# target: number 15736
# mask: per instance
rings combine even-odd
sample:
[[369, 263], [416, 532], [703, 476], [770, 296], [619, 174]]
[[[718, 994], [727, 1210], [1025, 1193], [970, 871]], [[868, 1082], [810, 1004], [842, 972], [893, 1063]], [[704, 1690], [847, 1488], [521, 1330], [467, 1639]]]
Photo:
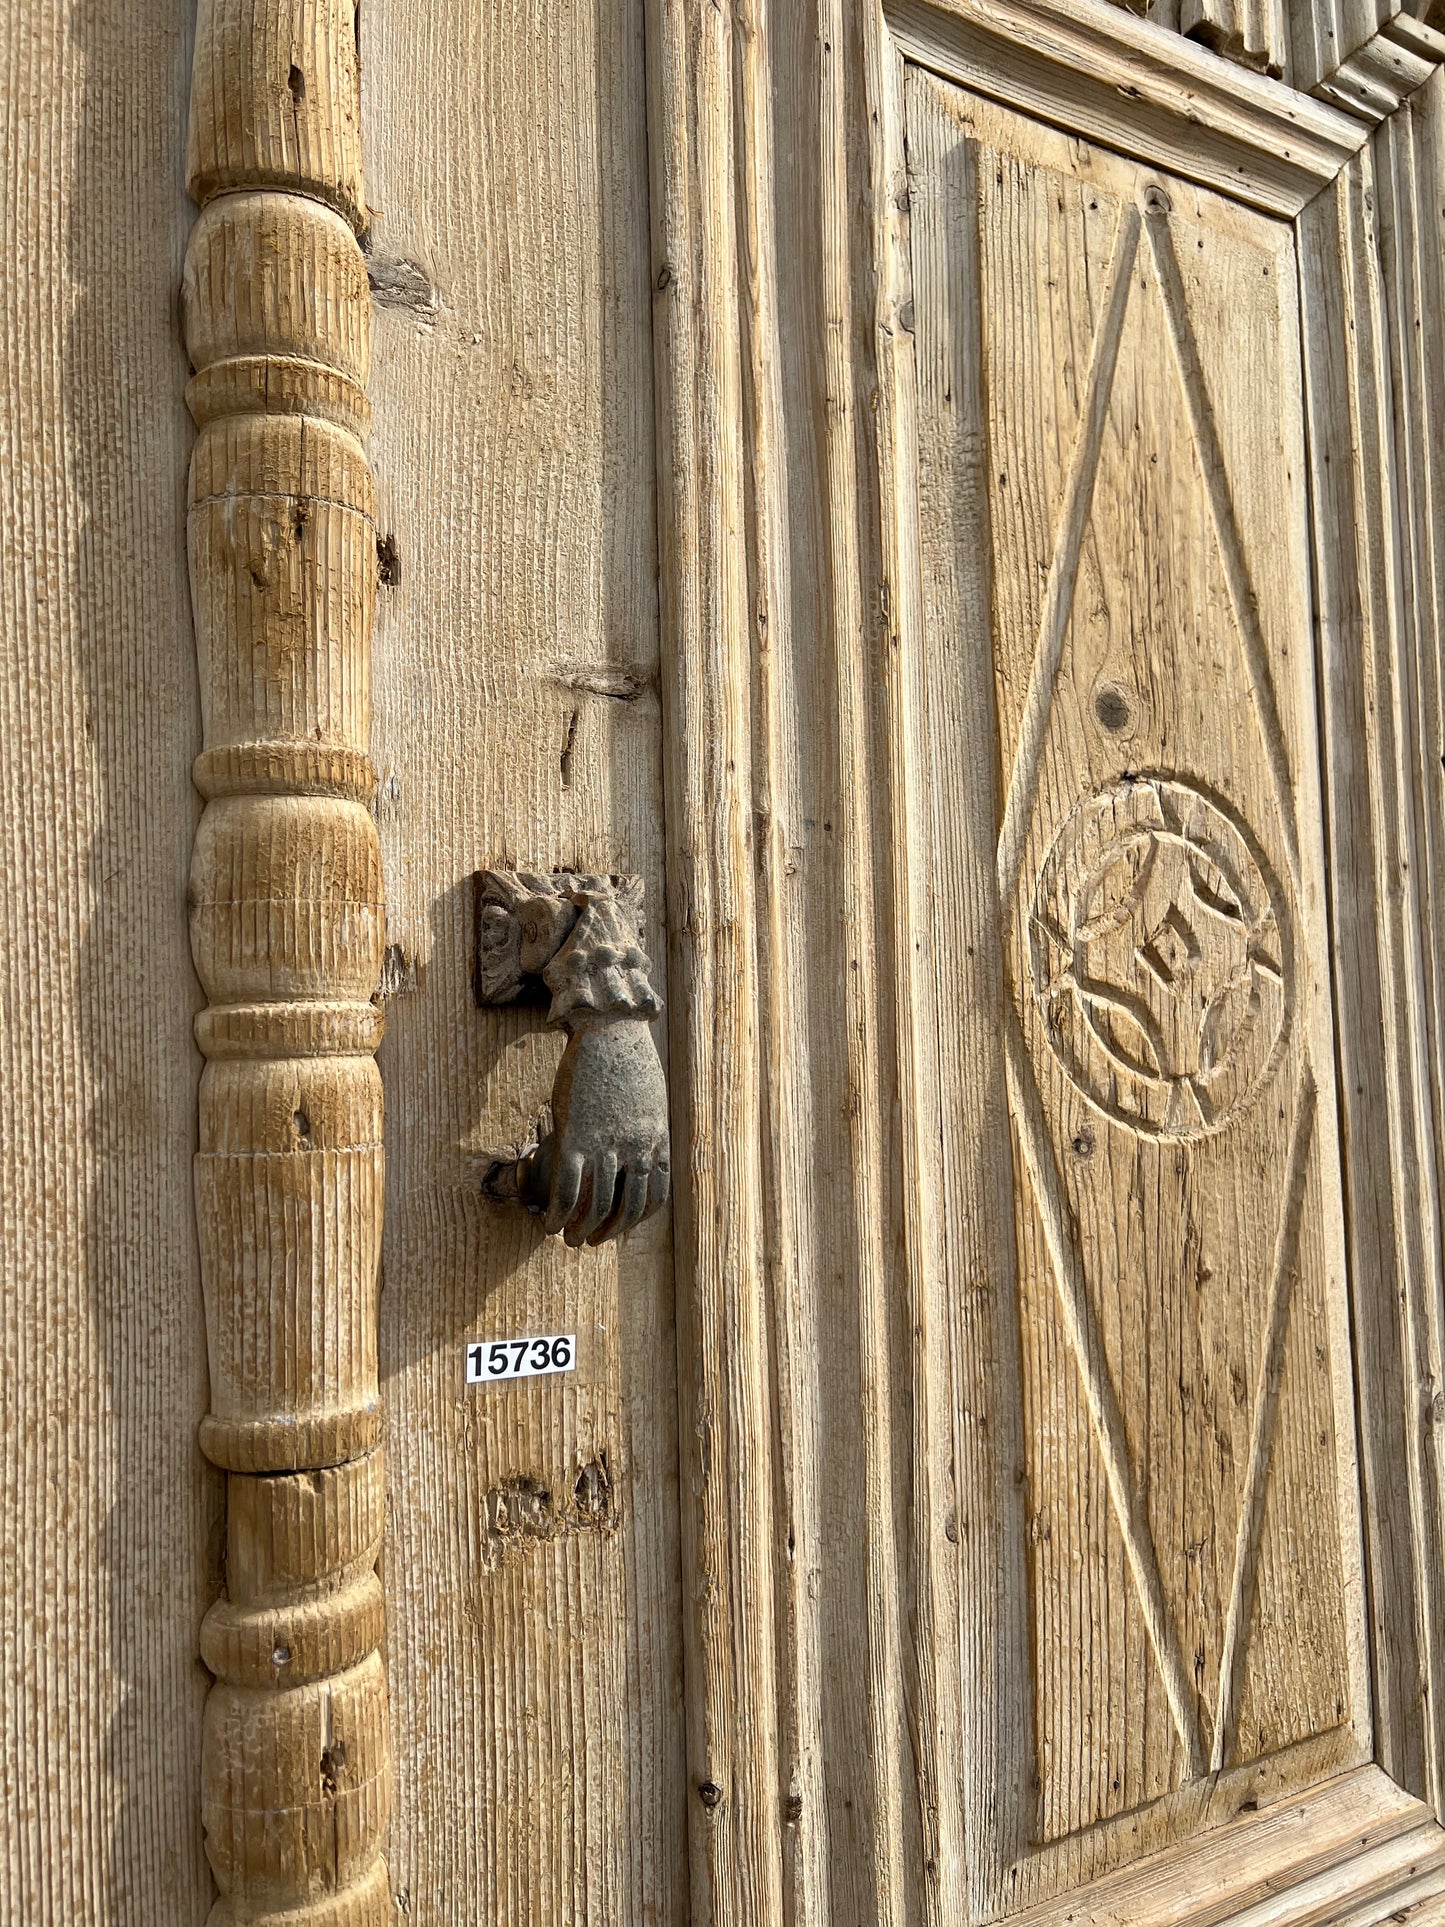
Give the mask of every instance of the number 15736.
[[468, 1346], [466, 1354], [466, 1384], [476, 1384], [566, 1372], [575, 1365], [575, 1334], [478, 1343]]

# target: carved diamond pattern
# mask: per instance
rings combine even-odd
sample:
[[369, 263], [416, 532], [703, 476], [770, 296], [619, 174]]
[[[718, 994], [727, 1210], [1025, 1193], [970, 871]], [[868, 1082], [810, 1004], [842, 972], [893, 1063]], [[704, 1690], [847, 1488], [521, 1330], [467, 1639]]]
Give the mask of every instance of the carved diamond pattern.
[[[1187, 1778], [1227, 1765], [1239, 1704], [1274, 1426], [1270, 1384], [1278, 1380], [1295, 1272], [1301, 1203], [1313, 1136], [1316, 1091], [1307, 1060], [1301, 1061], [1294, 1101], [1286, 1179], [1268, 1292], [1215, 1704], [1205, 1715], [1164, 1588], [1158, 1553], [1131, 1458], [1119, 1395], [1111, 1373], [1034, 1069], [1016, 1012], [1009, 1006], [1006, 1051], [1011, 1107], [1130, 1573], [1185, 1758]], [[1163, 308], [1274, 791], [1290, 878], [1298, 900], [1298, 836], [1288, 764], [1265, 645], [1171, 237], [1167, 197], [1146, 186], [1139, 205], [1123, 209], [1096, 333], [1042, 610], [1041, 624], [1000, 831], [997, 872], [1001, 905], [1013, 903], [1034, 811], [1055, 686], [1077, 586], [1082, 541], [1090, 510], [1141, 234], [1146, 235]], [[1137, 976], [1141, 996], [1216, 1007], [1230, 986], [1203, 982], [1218, 965], [1201, 940], [1202, 921], [1226, 924], [1236, 933], [1240, 979], [1258, 965], [1257, 984], [1288, 1006], [1288, 936], [1268, 918], [1245, 919], [1239, 902], [1206, 882], [1202, 890], [1137, 891], [1145, 922], [1130, 932], [1116, 967]], [[1191, 1037], [1160, 1034], [1165, 1054], [1208, 1056], [1211, 1041], [1197, 1027]], [[1210, 1124], [1201, 1100], [1197, 1122]]]

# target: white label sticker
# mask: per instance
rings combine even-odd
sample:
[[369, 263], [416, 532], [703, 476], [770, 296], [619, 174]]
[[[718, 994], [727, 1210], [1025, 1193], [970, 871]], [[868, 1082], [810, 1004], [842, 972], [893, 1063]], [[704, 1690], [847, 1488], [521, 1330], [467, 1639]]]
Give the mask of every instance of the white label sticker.
[[574, 1368], [576, 1356], [575, 1334], [474, 1343], [466, 1351], [466, 1384], [479, 1384], [566, 1372]]

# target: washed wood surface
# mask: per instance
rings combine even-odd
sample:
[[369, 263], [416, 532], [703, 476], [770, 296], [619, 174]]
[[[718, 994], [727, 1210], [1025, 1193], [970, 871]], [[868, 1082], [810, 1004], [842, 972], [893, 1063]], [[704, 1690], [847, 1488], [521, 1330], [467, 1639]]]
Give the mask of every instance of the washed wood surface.
[[904, 55], [996, 100], [1118, 150], [1156, 163], [1272, 213], [1293, 217], [1323, 190], [1368, 137], [1365, 124], [1338, 108], [1221, 59], [1191, 38], [1164, 36], [1126, 11], [1102, 4], [1079, 6], [1072, 0], [889, 0], [886, 19]]
[[1442, 23], [1438, 0], [1360, 0], [1113, 0], [1113, 4], [1194, 40], [1242, 66], [1278, 78], [1303, 91], [1313, 91], [1383, 35], [1406, 40], [1417, 22]]
[[1312, 476], [1323, 533], [1318, 549], [1322, 697], [1329, 739], [1329, 841], [1338, 899], [1351, 907], [1336, 931], [1344, 1131], [1361, 1415], [1361, 1465], [1371, 1549], [1377, 1756], [1401, 1784], [1440, 1807], [1445, 1803], [1445, 1733], [1438, 1685], [1445, 1663], [1445, 1600], [1440, 1593], [1442, 1476], [1436, 1391], [1441, 1381], [1441, 1103], [1442, 988], [1438, 960], [1442, 896], [1442, 696], [1439, 646], [1445, 529], [1427, 479], [1438, 465], [1445, 373], [1438, 333], [1427, 321], [1443, 299], [1436, 172], [1445, 128], [1445, 85], [1439, 72], [1379, 132], [1301, 227], [1307, 388], [1312, 418]]
[[189, 425], [175, 303], [189, 214], [179, 162], [189, 81], [190, 0], [113, 10], [41, 2], [0, 13], [0, 231], [9, 267], [0, 279], [0, 525], [6, 557], [0, 606], [0, 1256], [0, 1919], [24, 1927], [60, 1922], [198, 1924], [211, 1902], [197, 1797], [206, 1675], [195, 1659], [196, 1629], [213, 1592], [221, 1482], [195, 1449], [206, 1393], [205, 1336], [189, 1193], [198, 1062], [190, 1032], [199, 997], [188, 961], [183, 894], [198, 804], [189, 776], [198, 728], [182, 523]]
[[[665, 907], [642, 7], [432, 4], [367, 0], [363, 41], [374, 314], [372, 451], [388, 565], [378, 607], [375, 693], [378, 818], [388, 880], [388, 1203], [380, 1355], [392, 1492], [385, 1575], [398, 1793], [388, 1852], [399, 1918], [439, 1926], [494, 1917], [542, 1927], [679, 1921], [686, 1913], [686, 1786], [683, 1757], [674, 1320], [668, 1214], [606, 1250], [570, 1252], [522, 1212], [487, 1204], [480, 1183], [490, 1161], [526, 1145], [546, 1104], [563, 1038], [544, 1029], [545, 1008], [479, 1009], [473, 1001], [474, 873], [485, 868], [639, 874], [646, 884], [647, 944], [669, 1004]], [[467, 1345], [539, 1333], [577, 1334], [577, 1370], [505, 1386], [464, 1386]], [[676, 1144], [673, 1168], [685, 1190], [689, 1158]]]
[[367, 221], [360, 171], [359, 57], [352, 0], [205, 0], [198, 18], [186, 180], [202, 211], [190, 237], [181, 299], [198, 435], [191, 463], [187, 529], [204, 733], [194, 781], [208, 801], [197, 831], [188, 896], [195, 967], [210, 1001], [196, 1028], [204, 1056], [195, 1191], [211, 1385], [201, 1447], [227, 1475], [225, 1589], [201, 1628], [201, 1653], [216, 1678], [205, 1712], [201, 1800], [207, 1852], [220, 1892], [213, 1927], [284, 1916], [298, 1927], [363, 1927], [392, 1918], [392, 1895], [380, 1847], [390, 1808], [390, 1754], [378, 1554], [385, 1517], [376, 1316], [384, 1163], [376, 1004], [385, 930], [370, 737], [370, 639], [378, 573], [374, 487], [361, 440], [368, 426], [369, 294], [357, 236]]
[[[1003, 1238], [981, 1259], [1018, 1298], [1023, 1397], [1003, 1378], [989, 1400], [1023, 1429], [1033, 1653], [1013, 1691], [1037, 1735], [1038, 1813], [1023, 1829], [1077, 1880], [1084, 1866], [1063, 1843], [1129, 1811], [1131, 1852], [1149, 1835], [1137, 1811], [1205, 1777], [1335, 1731], [1342, 1765], [1367, 1745], [1357, 1630], [1341, 1617], [1358, 1565], [1347, 1328], [1329, 1133], [1314, 1091], [1331, 1073], [1318, 811], [1308, 800], [1315, 760], [1291, 231], [919, 79], [908, 93], [925, 580], [930, 630], [951, 643], [935, 672], [935, 769], [966, 753], [942, 732], [979, 637], [968, 610], [990, 611], [1001, 805], [980, 820], [935, 776], [934, 850], [941, 870], [998, 823], [1007, 1072], [1016, 1146], [1014, 1261]], [[1198, 1051], [1204, 1010], [1228, 1025], [1233, 929], [1255, 1014], [1217, 1056], [1237, 1066], [1222, 1085]], [[968, 504], [992, 532], [973, 582], [960, 533]], [[979, 1057], [961, 1064], [958, 1111], [973, 1114]], [[1329, 1754], [1310, 1746], [1283, 1772], [1318, 1775]], [[1196, 849], [1174, 887], [1163, 846]], [[946, 944], [988, 942], [987, 917]], [[958, 287], [973, 285], [978, 311], [958, 314]], [[1078, 1851], [1109, 1855], [1107, 1827]]]
[[[1381, 0], [626, 0], [437, 0], [207, 0], [194, 26], [151, 0], [133, 34], [26, 0], [0, 30], [10, 253], [42, 267], [0, 289], [6, 769], [3, 1201], [15, 1305], [4, 1335], [5, 1919], [198, 1922], [235, 1923], [953, 1927], [954, 1922], [1429, 1927], [1445, 1907], [1441, 1185], [1441, 463], [1440, 8]], [[483, 1197], [481, 1174], [535, 1135], [561, 1045], [535, 1010], [475, 1004], [475, 873], [557, 867], [642, 875], [664, 994], [678, 1202], [616, 1251], [571, 1253]], [[575, 1365], [533, 1381], [466, 1385], [470, 1346], [575, 1334]], [[197, 1144], [186, 917], [208, 1005]], [[186, 508], [183, 331], [197, 437]]]

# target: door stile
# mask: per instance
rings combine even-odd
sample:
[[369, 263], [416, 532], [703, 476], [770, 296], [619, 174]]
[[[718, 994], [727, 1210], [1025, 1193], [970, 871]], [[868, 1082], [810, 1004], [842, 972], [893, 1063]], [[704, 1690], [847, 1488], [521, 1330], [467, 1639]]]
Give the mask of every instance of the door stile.
[[[929, 939], [929, 900], [940, 893], [958, 908], [959, 880], [945, 878], [931, 861], [932, 835], [926, 789], [911, 774], [933, 766], [935, 697], [922, 644], [924, 601], [919, 507], [918, 376], [912, 340], [917, 295], [911, 253], [921, 215], [914, 201], [904, 126], [905, 64], [880, 6], [867, 8], [862, 22], [874, 305], [870, 342], [874, 431], [869, 450], [876, 490], [881, 672], [875, 676], [877, 790], [882, 793], [881, 917], [886, 1013], [896, 1086], [898, 1192], [895, 1239], [911, 1334], [907, 1434], [910, 1489], [904, 1611], [917, 1683], [907, 1797], [917, 1804], [925, 1869], [912, 1917], [938, 1926], [968, 1917], [970, 1840], [981, 1836], [967, 1803], [986, 1755], [997, 1809], [1010, 1817], [1024, 1798], [1019, 1745], [1028, 1730], [1028, 1711], [1010, 1703], [1023, 1650], [1021, 1535], [1011, 1541], [1007, 1525], [1019, 1462], [1006, 1430], [979, 1423], [989, 1402], [971, 1364], [998, 1355], [997, 1333], [976, 1326], [981, 1294], [961, 1303], [945, 1290], [945, 1246], [960, 1217], [957, 1171], [938, 1168], [947, 1067], [936, 1046], [944, 1025], [990, 1007], [966, 940], [941, 956]], [[961, 1608], [965, 1593], [982, 1585], [997, 1612], [988, 1641], [976, 1643]], [[961, 1502], [963, 1490], [981, 1495], [977, 1511]], [[1012, 1837], [1007, 1816], [997, 1832]]]
[[[912, 1018], [900, 1039], [920, 1063], [916, 1159], [921, 1208], [932, 1214], [917, 1259], [936, 1344], [927, 1375], [938, 1384], [916, 1422], [938, 1482], [940, 1511], [918, 1535], [949, 1608], [937, 1626], [953, 1653], [935, 1662], [956, 1709], [957, 1753], [941, 1738], [937, 1757], [949, 1775], [959, 1864], [941, 1897], [958, 1919], [998, 1890], [1029, 1836], [1036, 1806], [1029, 1755], [1033, 1735], [1022, 1478], [1024, 1455], [1016, 1405], [995, 1395], [998, 1382], [1019, 1383], [1022, 1372], [1007, 1164], [1008, 1125], [999, 1038], [1004, 1004], [997, 887], [989, 831], [1001, 782], [992, 717], [982, 682], [957, 673], [968, 646], [989, 630], [988, 495], [974, 485], [968, 424], [979, 420], [978, 372], [982, 345], [977, 286], [955, 292], [948, 352], [936, 369], [915, 353], [917, 313], [940, 300], [951, 240], [945, 224], [975, 222], [971, 183], [964, 174], [953, 202], [931, 192], [924, 176], [936, 130], [928, 116], [909, 117], [903, 195], [894, 194], [899, 287], [882, 366], [893, 376], [893, 416], [880, 408], [880, 438], [892, 431], [894, 479], [888, 502], [900, 592], [897, 636], [889, 658], [896, 684], [889, 783], [898, 822], [898, 912], [899, 1004]], [[953, 434], [922, 431], [923, 402], [940, 402], [947, 389]], [[974, 825], [966, 866], [942, 857], [951, 824]], [[899, 77], [890, 100], [894, 144], [902, 145], [902, 59], [890, 47]], [[959, 1067], [993, 1061], [981, 1090], [965, 1095]], [[970, 545], [948, 541], [943, 530], [960, 514], [978, 534]], [[945, 1151], [944, 1119], [950, 1115], [961, 1143]], [[925, 606], [936, 623], [932, 645], [925, 640]], [[934, 559], [925, 584], [922, 556], [927, 545]], [[972, 1281], [962, 1293], [948, 1287], [959, 1274]]]
[[1439, 243], [1433, 208], [1443, 107], [1439, 74], [1376, 129], [1368, 145], [1299, 221], [1326, 767], [1343, 1145], [1347, 1186], [1377, 1757], [1392, 1779], [1442, 1812], [1445, 1693], [1445, 1488], [1441, 1460], [1442, 1373], [1441, 1032], [1436, 944], [1442, 902], [1440, 640], [1442, 421], [1445, 387], [1431, 323], [1441, 307]]
[[764, 1125], [762, 1212], [777, 1455], [776, 1586], [783, 1916], [790, 1924], [827, 1919], [830, 1824], [825, 1788], [823, 1707], [828, 1688], [822, 1619], [824, 1595], [822, 1374], [824, 1338], [817, 1285], [822, 1239], [810, 1199], [815, 1188], [813, 1147], [801, 1121], [809, 1115], [809, 941], [796, 838], [806, 810], [800, 752], [808, 727], [796, 680], [799, 639], [794, 607], [788, 475], [791, 453], [780, 326], [778, 180], [773, 134], [776, 75], [770, 0], [740, 0], [737, 12], [740, 154], [738, 177], [748, 526], [750, 559], [756, 857], [759, 895], [760, 1047]]
[[677, 1273], [684, 1612], [694, 1927], [780, 1927], [783, 1916], [776, 1634], [774, 1425], [761, 1214], [763, 1135], [759, 1061], [758, 909], [754, 851], [751, 633], [743, 406], [741, 272], [735, 200], [740, 139], [735, 98], [734, 14], [687, 0], [653, 0], [647, 15], [665, 756], [674, 1142], [679, 1176], [673, 1217]]

